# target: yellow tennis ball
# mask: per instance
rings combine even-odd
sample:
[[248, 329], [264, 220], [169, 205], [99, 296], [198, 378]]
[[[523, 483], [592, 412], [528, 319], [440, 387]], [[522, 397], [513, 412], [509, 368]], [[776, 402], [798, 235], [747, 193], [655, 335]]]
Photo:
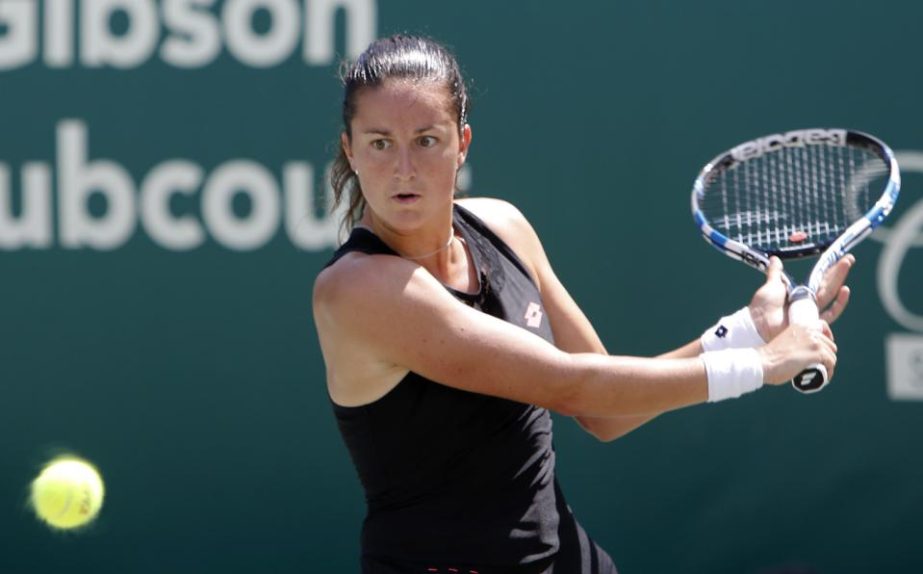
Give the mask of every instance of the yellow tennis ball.
[[97, 516], [103, 503], [104, 493], [103, 482], [96, 468], [88, 462], [73, 456], [62, 456], [50, 461], [32, 483], [30, 502], [38, 517], [50, 526], [60, 529], [73, 529], [86, 525]]

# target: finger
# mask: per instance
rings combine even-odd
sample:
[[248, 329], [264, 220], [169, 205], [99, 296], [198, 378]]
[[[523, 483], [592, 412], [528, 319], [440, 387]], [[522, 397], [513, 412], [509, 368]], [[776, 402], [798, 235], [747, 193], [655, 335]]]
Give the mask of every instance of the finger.
[[815, 361], [823, 362], [823, 358], [831, 354], [835, 355], [837, 351], [837, 345], [830, 338], [822, 336], [818, 333], [816, 333], [810, 348], [811, 352], [815, 354]]
[[824, 347], [830, 351], [834, 353], [838, 353], [838, 346], [832, 338], [825, 337], [822, 339]]
[[782, 280], [783, 266], [781, 259], [775, 256], [771, 256], [769, 261], [769, 265], [766, 272], [766, 283], [770, 283], [780, 281]]
[[839, 295], [840, 289], [844, 284], [847, 277], [851, 269], [855, 263], [855, 257], [851, 254], [847, 254], [828, 270], [825, 275], [817, 295], [818, 306], [821, 308], [827, 307], [835, 297]]
[[832, 341], [834, 340], [834, 336], [829, 324], [827, 321], [822, 319], [821, 322], [821, 332], [828, 338]]
[[829, 381], [833, 379], [835, 373], [837, 361], [837, 357], [835, 353], [829, 353], [828, 351], [824, 359], [824, 363], [827, 370], [827, 380]]
[[830, 306], [821, 314], [821, 318], [825, 320], [829, 323], [835, 322], [843, 312], [848, 304], [851, 293], [849, 286], [842, 286], [839, 291], [836, 298]]
[[847, 254], [833, 265], [825, 274], [822, 283], [822, 290], [826, 293], [835, 293], [844, 282], [850, 270], [855, 262], [855, 257], [851, 254]]

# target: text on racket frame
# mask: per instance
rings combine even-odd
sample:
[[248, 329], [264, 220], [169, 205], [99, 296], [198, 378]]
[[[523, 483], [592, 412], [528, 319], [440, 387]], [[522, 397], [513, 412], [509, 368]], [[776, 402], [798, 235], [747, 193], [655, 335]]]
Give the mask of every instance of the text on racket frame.
[[782, 133], [773, 134], [755, 139], [736, 146], [730, 152], [733, 158], [738, 161], [743, 161], [755, 158], [784, 147], [802, 147], [806, 145], [818, 145], [822, 144], [840, 146], [846, 146], [846, 129], [821, 129], [810, 129], [794, 130]]

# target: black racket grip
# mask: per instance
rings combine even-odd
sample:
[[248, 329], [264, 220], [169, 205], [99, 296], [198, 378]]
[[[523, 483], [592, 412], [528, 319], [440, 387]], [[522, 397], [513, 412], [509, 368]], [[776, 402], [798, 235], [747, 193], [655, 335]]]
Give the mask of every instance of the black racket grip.
[[827, 374], [826, 368], [822, 364], [813, 365], [795, 376], [792, 380], [793, 387], [800, 392], [807, 394], [817, 392], [823, 389], [829, 380]]

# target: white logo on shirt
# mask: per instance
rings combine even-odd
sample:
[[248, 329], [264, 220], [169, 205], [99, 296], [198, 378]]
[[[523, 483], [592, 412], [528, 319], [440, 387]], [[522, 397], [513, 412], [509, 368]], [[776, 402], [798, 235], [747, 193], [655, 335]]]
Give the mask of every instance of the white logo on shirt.
[[527, 326], [533, 328], [537, 328], [540, 326], [543, 315], [543, 313], [540, 305], [531, 301], [527, 308], [524, 316]]

